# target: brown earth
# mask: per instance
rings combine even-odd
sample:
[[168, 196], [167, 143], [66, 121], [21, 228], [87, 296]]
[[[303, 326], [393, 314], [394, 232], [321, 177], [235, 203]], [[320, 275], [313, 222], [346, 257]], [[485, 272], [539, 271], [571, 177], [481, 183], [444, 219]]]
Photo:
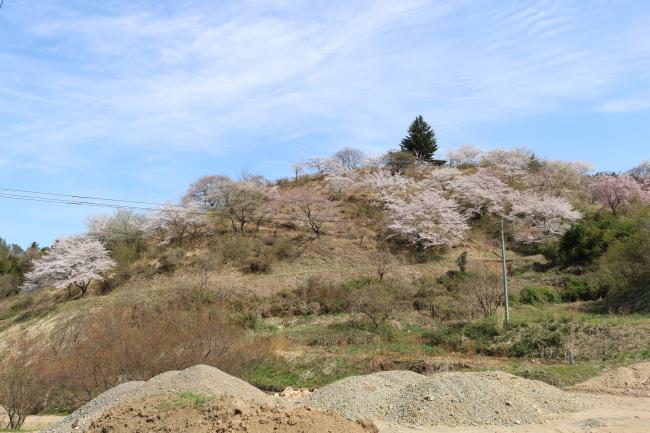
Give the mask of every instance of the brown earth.
[[178, 396], [153, 396], [123, 403], [115, 407], [91, 424], [88, 433], [155, 433], [159, 432], [172, 433], [223, 433], [227, 432], [268, 433], [299, 433], [303, 432], [342, 433], [378, 433], [372, 422], [354, 422], [346, 419], [339, 415], [300, 407], [291, 409], [273, 407], [230, 397], [223, 397], [197, 404]]
[[618, 394], [632, 396], [650, 397], [650, 361], [629, 366], [621, 367], [607, 371], [596, 377], [574, 386], [574, 390], [598, 393]]

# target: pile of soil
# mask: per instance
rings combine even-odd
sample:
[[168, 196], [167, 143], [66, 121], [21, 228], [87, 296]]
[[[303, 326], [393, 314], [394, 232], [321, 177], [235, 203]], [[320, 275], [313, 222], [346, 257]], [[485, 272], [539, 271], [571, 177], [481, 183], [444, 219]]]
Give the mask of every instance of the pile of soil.
[[321, 409], [334, 411], [350, 419], [374, 419], [405, 426], [412, 425], [418, 426], [499, 425], [525, 424], [542, 422], [556, 415], [578, 411], [583, 407], [565, 392], [545, 383], [525, 379], [502, 372], [468, 373], [441, 373], [428, 377], [416, 373], [401, 371], [395, 371], [349, 377], [324, 387], [301, 399], [302, 404]]
[[147, 396], [169, 394], [177, 394], [183, 392], [188, 392], [218, 397], [226, 395], [258, 403], [273, 404], [273, 399], [257, 388], [216, 368], [204, 365], [197, 365], [180, 371], [169, 371], [154, 377], [147, 382], [137, 381], [123, 383], [101, 394], [64, 419], [59, 423], [43, 431], [43, 433], [61, 433], [84, 432], [93, 420], [97, 419], [108, 410], [125, 401], [140, 397]]
[[159, 432], [172, 433], [224, 433], [228, 432], [267, 433], [299, 433], [303, 432], [326, 433], [377, 433], [376, 427], [370, 422], [353, 422], [337, 414], [323, 412], [302, 407], [291, 409], [282, 409], [229, 397], [223, 397], [205, 402], [198, 405], [179, 396], [156, 396], [125, 402], [113, 408], [91, 424], [88, 433], [133, 433], [140, 432], [155, 433]]
[[577, 385], [573, 387], [574, 390], [581, 391], [599, 393], [617, 394], [631, 396], [650, 397], [650, 362], [645, 362], [625, 367], [621, 367], [607, 371], [600, 375]]

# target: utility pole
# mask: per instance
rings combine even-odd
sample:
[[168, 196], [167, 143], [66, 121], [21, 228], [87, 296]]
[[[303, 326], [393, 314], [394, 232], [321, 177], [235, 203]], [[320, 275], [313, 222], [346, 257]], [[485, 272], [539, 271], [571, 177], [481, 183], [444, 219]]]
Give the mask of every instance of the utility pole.
[[507, 268], [506, 261], [505, 248], [504, 225], [504, 220], [505, 219], [501, 218], [500, 227], [501, 248], [502, 268], [503, 277], [504, 295], [505, 317], [505, 326], [508, 327], [510, 321], [509, 310], [508, 287]]

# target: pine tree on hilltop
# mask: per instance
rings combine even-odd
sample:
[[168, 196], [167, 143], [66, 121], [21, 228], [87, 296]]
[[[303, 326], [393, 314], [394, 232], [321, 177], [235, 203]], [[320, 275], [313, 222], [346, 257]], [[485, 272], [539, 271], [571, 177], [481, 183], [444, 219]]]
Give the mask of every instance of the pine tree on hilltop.
[[408, 134], [401, 142], [401, 150], [413, 153], [418, 161], [431, 161], [438, 148], [434, 131], [428, 123], [427, 123], [420, 114], [411, 124], [408, 130]]

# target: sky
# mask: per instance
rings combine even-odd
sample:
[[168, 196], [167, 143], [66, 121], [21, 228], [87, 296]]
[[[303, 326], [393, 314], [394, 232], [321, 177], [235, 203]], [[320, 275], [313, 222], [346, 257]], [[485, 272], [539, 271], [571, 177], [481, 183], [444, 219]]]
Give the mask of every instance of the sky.
[[[290, 176], [290, 162], [328, 155], [347, 145], [374, 155], [396, 148], [413, 118], [420, 113], [435, 128], [442, 157], [447, 149], [470, 143], [482, 149], [526, 147], [545, 158], [588, 161], [598, 170], [617, 171], [629, 169], [650, 156], [650, 3], [646, 1], [467, 1], [243, 0], [239, 1], [161, 0], [5, 0], [0, 12], [0, 187], [155, 202], [177, 200], [193, 180], [205, 174], [225, 174], [235, 177], [244, 172], [275, 178]], [[93, 208], [0, 199], [0, 237], [25, 246], [34, 240], [46, 246], [59, 236], [83, 231], [87, 216], [102, 212]]]

